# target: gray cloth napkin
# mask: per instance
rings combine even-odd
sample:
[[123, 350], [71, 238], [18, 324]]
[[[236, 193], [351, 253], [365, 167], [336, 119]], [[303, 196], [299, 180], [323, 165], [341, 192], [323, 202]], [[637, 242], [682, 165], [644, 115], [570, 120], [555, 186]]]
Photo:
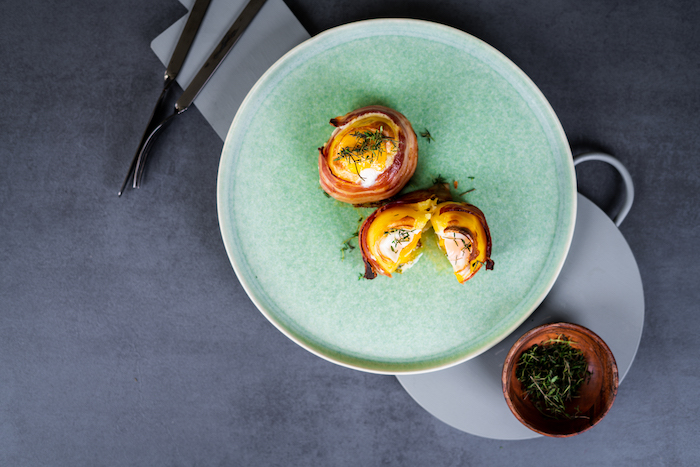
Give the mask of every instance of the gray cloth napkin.
[[[236, 112], [249, 91], [266, 70], [287, 52], [310, 37], [282, 0], [268, 0], [195, 100], [194, 103], [222, 140], [225, 139]], [[178, 84], [185, 89], [235, 19], [247, 4], [247, 0], [212, 0], [201, 25], [200, 29], [177, 79]], [[151, 47], [163, 64], [167, 65], [186, 21], [187, 14], [152, 41]], [[195, 0], [178, 0], [190, 11]]]

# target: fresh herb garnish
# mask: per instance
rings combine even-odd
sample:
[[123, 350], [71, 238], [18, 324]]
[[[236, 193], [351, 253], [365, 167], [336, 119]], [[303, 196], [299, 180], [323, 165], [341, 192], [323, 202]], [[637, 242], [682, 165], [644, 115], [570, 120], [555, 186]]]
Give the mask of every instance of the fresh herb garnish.
[[427, 128], [422, 132], [421, 131], [420, 136], [427, 139], [428, 143], [429, 143], [432, 141], [434, 141], [434, 139]]
[[462, 247], [461, 250], [464, 251], [464, 250], [471, 251], [472, 247], [472, 246], [471, 242], [468, 242], [463, 239], [460, 239], [462, 243]]
[[358, 226], [355, 232], [348, 238], [343, 242], [341, 249], [341, 260], [345, 260], [345, 252], [350, 251], [355, 249], [354, 245], [350, 242], [357, 237], [359, 237], [359, 233], [363, 218], [361, 215], [358, 220]]
[[434, 179], [433, 180], [433, 185], [441, 184], [445, 184], [446, 182], [446, 181], [440, 174]]
[[[463, 196], [463, 195], [467, 194], [476, 190], [476, 188], [472, 188], [470, 189], [465, 191], [459, 194], [459, 196]], [[474, 180], [476, 178], [473, 176], [468, 176], [467, 178], [470, 180]], [[456, 189], [456, 186], [455, 187]]]
[[360, 174], [358, 163], [372, 163], [380, 156], [382, 152], [387, 152], [385, 143], [390, 142], [395, 150], [398, 146], [397, 140], [383, 134], [383, 127], [381, 126], [376, 130], [368, 130], [351, 133], [357, 140], [356, 144], [351, 147], [346, 146], [341, 149], [338, 156], [333, 160], [336, 162], [345, 159], [347, 163], [353, 165], [358, 176], [363, 180]]
[[578, 407], [573, 415], [568, 413], [566, 405], [577, 396], [578, 390], [590, 375], [584, 354], [578, 349], [572, 346], [572, 341], [564, 335], [560, 335], [556, 338], [549, 340], [540, 345], [535, 345], [521, 355], [518, 361], [516, 369], [516, 376], [525, 388], [526, 397], [530, 399], [538, 410], [546, 416], [557, 419], [562, 418], [582, 418], [578, 413]]
[[359, 233], [359, 231], [357, 231], [349, 238], [344, 241], [342, 246], [341, 249], [341, 260], [345, 260], [345, 253], [346, 251], [350, 251], [355, 249], [355, 247], [351, 242], [354, 238], [358, 237]]
[[346, 240], [348, 241], [344, 242], [342, 247], [341, 248], [341, 260], [344, 260], [346, 251], [352, 250], [355, 248], [350, 242], [350, 240]]

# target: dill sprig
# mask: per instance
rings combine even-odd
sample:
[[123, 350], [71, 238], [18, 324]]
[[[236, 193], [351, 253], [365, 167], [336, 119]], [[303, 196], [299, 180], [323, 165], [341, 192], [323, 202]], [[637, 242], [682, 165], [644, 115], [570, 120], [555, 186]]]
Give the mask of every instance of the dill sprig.
[[[458, 196], [462, 196], [466, 194], [470, 193], [476, 190], [476, 188], [472, 188], [458, 194], [460, 195]], [[476, 178], [473, 176], [469, 176], [468, 179], [473, 181]]]
[[445, 178], [440, 174], [438, 174], [438, 176], [432, 180], [432, 184], [434, 185], [443, 184], [447, 183]]
[[427, 128], [425, 128], [423, 132], [420, 133], [420, 136], [427, 139], [428, 143], [429, 143], [432, 141], [434, 141], [434, 139], [431, 134]]
[[353, 239], [359, 236], [359, 232], [360, 231], [356, 232], [350, 237], [343, 242], [341, 249], [341, 260], [345, 260], [345, 253], [346, 251], [350, 251], [355, 249], [355, 247], [351, 242]]
[[363, 219], [361, 215], [358, 220], [358, 226], [355, 232], [348, 238], [342, 243], [341, 252], [341, 260], [345, 260], [345, 252], [353, 250], [356, 248], [351, 242], [355, 238], [359, 237], [359, 232]]

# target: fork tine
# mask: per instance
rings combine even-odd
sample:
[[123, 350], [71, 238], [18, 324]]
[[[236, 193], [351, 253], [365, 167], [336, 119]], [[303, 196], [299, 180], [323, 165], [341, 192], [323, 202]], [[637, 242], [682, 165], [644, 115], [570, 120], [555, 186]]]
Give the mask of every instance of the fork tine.
[[147, 125], [142, 136], [123, 182], [118, 193], [119, 198], [123, 193], [125, 188], [129, 180], [135, 173], [135, 169], [137, 166], [138, 159], [152, 131], [153, 124], [159, 109], [162, 105], [173, 81], [173, 79], [166, 75], [163, 88], [159, 97], [153, 109]]
[[169, 116], [152, 129], [152, 131], [148, 135], [136, 157], [135, 162], [132, 188], [139, 188], [145, 167], [146, 161], [152, 146], [157, 137], [161, 132], [175, 116], [180, 113], [175, 112]]

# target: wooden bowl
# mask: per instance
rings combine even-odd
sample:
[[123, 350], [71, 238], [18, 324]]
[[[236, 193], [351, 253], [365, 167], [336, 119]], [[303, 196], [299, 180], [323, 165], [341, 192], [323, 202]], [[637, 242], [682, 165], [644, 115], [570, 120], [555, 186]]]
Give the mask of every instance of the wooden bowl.
[[[618, 370], [613, 354], [603, 340], [593, 332], [579, 325], [568, 323], [555, 323], [539, 326], [526, 333], [510, 349], [503, 366], [502, 379], [503, 392], [509, 408], [519, 421], [535, 432], [552, 437], [568, 437], [587, 431], [601, 421], [610, 409], [617, 393], [618, 383]], [[521, 355], [535, 344], [541, 344], [562, 334], [566, 336], [572, 341], [572, 347], [580, 349], [586, 358], [590, 377], [579, 389], [578, 396], [567, 405], [567, 413], [573, 416], [578, 412], [577, 417], [555, 419], [540, 412], [530, 400], [525, 397], [525, 389], [516, 376], [516, 367]]]

